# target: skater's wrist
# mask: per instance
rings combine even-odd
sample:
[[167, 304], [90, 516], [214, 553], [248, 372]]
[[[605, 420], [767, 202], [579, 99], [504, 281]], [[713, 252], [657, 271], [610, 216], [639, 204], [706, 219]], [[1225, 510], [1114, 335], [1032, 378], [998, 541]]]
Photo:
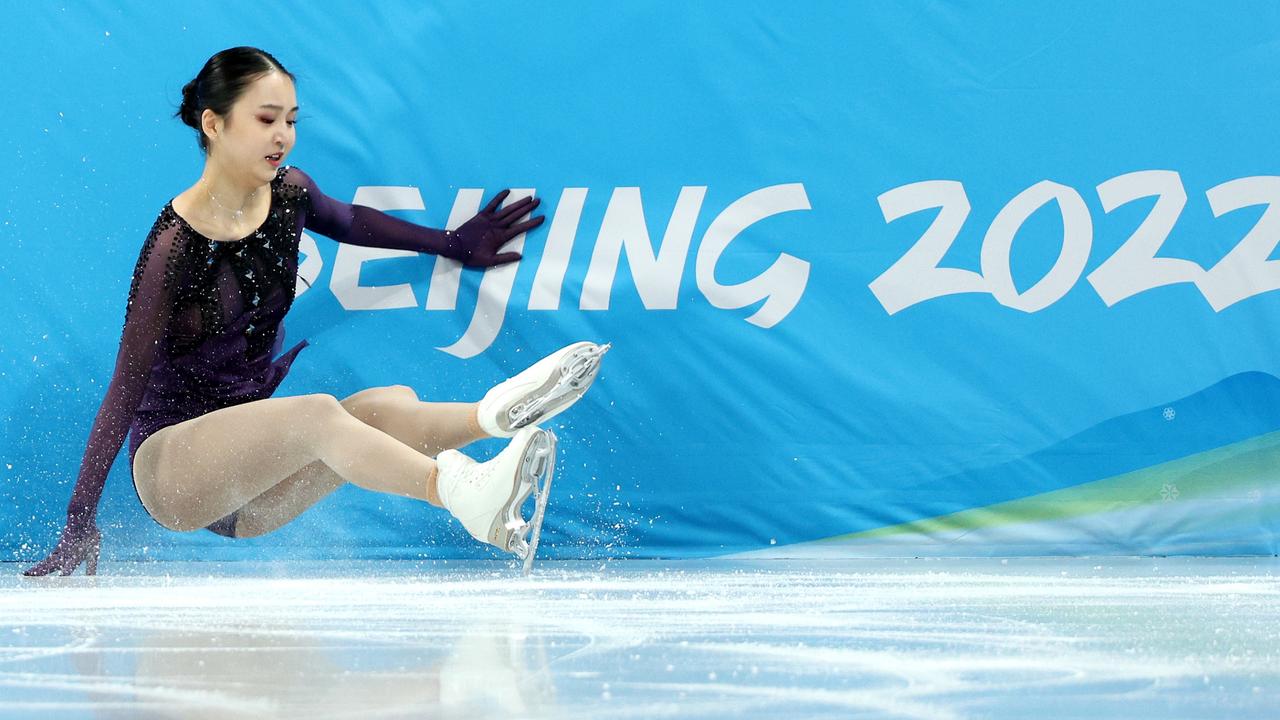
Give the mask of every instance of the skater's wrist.
[[96, 527], [96, 518], [94, 513], [86, 513], [82, 511], [73, 510], [69, 510], [67, 514], [66, 530], [78, 534], [83, 534], [92, 530]]

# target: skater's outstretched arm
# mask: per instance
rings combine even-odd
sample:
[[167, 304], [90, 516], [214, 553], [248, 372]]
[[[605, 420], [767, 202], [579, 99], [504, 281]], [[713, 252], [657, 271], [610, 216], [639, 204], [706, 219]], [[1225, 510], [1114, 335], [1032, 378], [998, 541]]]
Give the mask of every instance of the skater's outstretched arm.
[[416, 225], [367, 206], [345, 203], [323, 194], [308, 175], [297, 167], [290, 167], [286, 175], [286, 181], [306, 189], [310, 204], [305, 220], [305, 226], [340, 242], [365, 246], [410, 250], [440, 255], [458, 260], [467, 266], [486, 267], [520, 260], [520, 253], [497, 251], [510, 239], [541, 224], [546, 217], [538, 216], [517, 224], [518, 219], [530, 212], [540, 203], [540, 198], [524, 198], [499, 210], [498, 206], [509, 193], [506, 189], [497, 194], [479, 213], [455, 230], [447, 231]]
[[144, 393], [159, 343], [163, 340], [172, 311], [172, 299], [180, 247], [185, 237], [174, 224], [164, 228], [158, 219], [142, 247], [133, 273], [121, 339], [112, 378], [91, 429], [76, 484], [67, 511], [67, 523], [56, 547], [43, 561], [23, 572], [27, 575], [46, 575], [56, 570], [67, 576], [87, 557], [91, 558], [87, 574], [94, 573], [99, 532], [96, 527], [96, 513], [108, 472], [121, 446]]

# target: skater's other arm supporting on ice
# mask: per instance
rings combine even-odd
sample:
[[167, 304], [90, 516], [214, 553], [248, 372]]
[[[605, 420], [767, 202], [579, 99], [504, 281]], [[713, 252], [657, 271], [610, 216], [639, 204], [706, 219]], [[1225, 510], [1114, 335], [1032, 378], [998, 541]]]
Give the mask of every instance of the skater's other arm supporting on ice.
[[323, 194], [309, 176], [297, 167], [290, 167], [286, 181], [305, 188], [311, 201], [304, 226], [340, 242], [365, 246], [409, 250], [434, 254], [454, 259], [472, 267], [488, 267], [520, 260], [520, 254], [513, 252], [498, 253], [499, 249], [517, 235], [539, 226], [546, 219], [541, 215], [517, 224], [518, 219], [533, 210], [540, 202], [540, 198], [524, 198], [499, 210], [497, 205], [509, 195], [509, 190], [502, 190], [476, 215], [453, 231], [433, 229], [405, 221], [370, 207], [342, 202]]
[[43, 561], [25, 571], [25, 575], [46, 575], [56, 570], [67, 576], [92, 552], [96, 553], [100, 536], [96, 524], [96, 513], [108, 472], [121, 446], [144, 393], [158, 347], [165, 335], [172, 310], [173, 274], [181, 237], [176, 225], [161, 230], [153, 228], [142, 248], [133, 273], [120, 344], [111, 381], [91, 429], [75, 487], [67, 511], [67, 523], [56, 547]]

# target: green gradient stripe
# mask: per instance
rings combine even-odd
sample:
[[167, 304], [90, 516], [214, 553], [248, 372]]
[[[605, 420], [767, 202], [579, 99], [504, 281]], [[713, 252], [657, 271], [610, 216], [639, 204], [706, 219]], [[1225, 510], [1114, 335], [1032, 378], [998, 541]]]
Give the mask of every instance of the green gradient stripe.
[[1218, 448], [1128, 473], [1032, 496], [915, 521], [820, 539], [815, 543], [842, 542], [915, 534], [922, 535], [987, 528], [1018, 523], [1054, 521], [1128, 509], [1165, 502], [1166, 495], [1175, 490], [1177, 500], [1244, 500], [1274, 483], [1280, 464], [1280, 430]]

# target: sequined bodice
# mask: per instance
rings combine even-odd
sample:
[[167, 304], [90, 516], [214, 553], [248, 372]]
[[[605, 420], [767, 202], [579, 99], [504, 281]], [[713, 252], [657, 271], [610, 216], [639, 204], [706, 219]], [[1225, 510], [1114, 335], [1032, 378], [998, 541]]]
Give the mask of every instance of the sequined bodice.
[[[176, 288], [174, 313], [169, 324], [169, 347], [175, 355], [191, 352], [212, 336], [222, 333], [248, 310], [261, 306], [268, 297], [287, 307], [294, 296], [300, 204], [305, 200], [300, 189], [283, 182], [273, 182], [271, 204], [266, 220], [254, 233], [239, 241], [214, 241], [200, 234], [175, 212], [170, 201], [162, 212], [162, 217], [176, 223], [188, 233], [187, 254], [191, 255], [181, 269], [185, 276]], [[251, 321], [247, 326], [250, 354], [258, 354], [269, 346], [274, 327], [261, 327]]]

